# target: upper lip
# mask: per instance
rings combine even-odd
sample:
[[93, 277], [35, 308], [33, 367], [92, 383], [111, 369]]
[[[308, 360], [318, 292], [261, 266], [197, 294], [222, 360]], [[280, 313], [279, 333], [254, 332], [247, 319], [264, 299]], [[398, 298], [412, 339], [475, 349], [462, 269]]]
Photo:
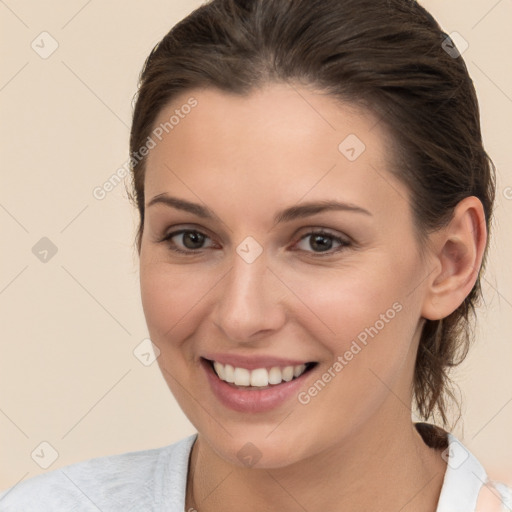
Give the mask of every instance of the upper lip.
[[252, 370], [260, 368], [265, 368], [295, 366], [314, 361], [301, 359], [292, 359], [284, 358], [268, 355], [262, 355], [246, 356], [234, 354], [229, 354], [213, 353], [204, 355], [203, 358], [211, 361], [215, 361], [224, 365], [228, 364], [234, 367], [238, 367]]

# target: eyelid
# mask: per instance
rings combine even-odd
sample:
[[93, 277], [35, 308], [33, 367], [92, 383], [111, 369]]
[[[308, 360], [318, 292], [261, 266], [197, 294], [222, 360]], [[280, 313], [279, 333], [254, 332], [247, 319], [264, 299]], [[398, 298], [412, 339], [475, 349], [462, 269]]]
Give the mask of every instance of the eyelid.
[[316, 235], [323, 235], [331, 238], [340, 244], [337, 248], [319, 252], [302, 250], [303, 249], [292, 249], [299, 251], [318, 257], [325, 257], [332, 256], [348, 248], [353, 246], [353, 241], [348, 237], [341, 234], [333, 233], [329, 230], [325, 228], [309, 228], [309, 231], [300, 235], [299, 239], [294, 243], [292, 247], [296, 246], [306, 238]]
[[314, 226], [310, 226], [302, 228], [297, 232], [300, 233], [293, 236], [299, 236], [300, 240], [306, 236], [314, 234], [322, 234], [330, 236], [334, 238], [338, 238], [343, 241], [347, 243], [352, 243], [353, 241], [349, 236], [332, 229]]
[[162, 242], [167, 240], [173, 236], [180, 234], [184, 232], [196, 232], [201, 234], [208, 238], [213, 239], [208, 229], [191, 224], [186, 224], [182, 225], [177, 225], [169, 227], [164, 230], [162, 235], [157, 236], [157, 242]]
[[[294, 239], [297, 235], [299, 237], [292, 245], [292, 250], [300, 252], [317, 257], [325, 257], [332, 256], [352, 246], [353, 242], [350, 237], [339, 233], [333, 233], [329, 228], [311, 227], [305, 227], [301, 230], [307, 229], [308, 231], [304, 232], [300, 235], [294, 234]], [[168, 230], [156, 241], [159, 243], [165, 243], [172, 244], [171, 250], [177, 253], [191, 256], [201, 254], [205, 249], [209, 249], [212, 247], [203, 247], [196, 249], [180, 249], [171, 239], [178, 235], [182, 235], [189, 232], [198, 233], [211, 241], [215, 244], [214, 239], [209, 234], [204, 232], [209, 230], [203, 230], [190, 226], [175, 227]], [[296, 249], [296, 246], [305, 239], [315, 235], [323, 235], [331, 238], [340, 244], [336, 248], [318, 252], [301, 249]]]
[[[171, 239], [178, 235], [182, 235], [186, 233], [198, 233], [202, 235], [207, 239], [213, 241], [213, 238], [208, 234], [201, 230], [196, 228], [186, 227], [182, 227], [180, 228], [171, 229], [165, 232], [163, 236], [159, 237], [156, 241], [158, 243], [171, 243]], [[177, 252], [188, 253], [190, 254], [197, 253], [205, 248], [195, 250], [191, 249], [181, 250], [177, 250]]]

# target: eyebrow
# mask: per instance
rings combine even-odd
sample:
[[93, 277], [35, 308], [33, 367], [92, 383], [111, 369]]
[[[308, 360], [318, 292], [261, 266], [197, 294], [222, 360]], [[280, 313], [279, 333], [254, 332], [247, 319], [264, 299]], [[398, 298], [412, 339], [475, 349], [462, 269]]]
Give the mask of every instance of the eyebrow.
[[[310, 202], [290, 207], [278, 212], [274, 217], [274, 224], [289, 222], [296, 219], [310, 216], [327, 211], [347, 211], [373, 216], [368, 210], [351, 203], [340, 202], [332, 200], [327, 200], [316, 202]], [[152, 198], [146, 206], [148, 208], [156, 204], [162, 204], [180, 210], [186, 211], [202, 218], [213, 219], [220, 220], [218, 216], [209, 208], [196, 203], [170, 196], [166, 193], [162, 193]]]

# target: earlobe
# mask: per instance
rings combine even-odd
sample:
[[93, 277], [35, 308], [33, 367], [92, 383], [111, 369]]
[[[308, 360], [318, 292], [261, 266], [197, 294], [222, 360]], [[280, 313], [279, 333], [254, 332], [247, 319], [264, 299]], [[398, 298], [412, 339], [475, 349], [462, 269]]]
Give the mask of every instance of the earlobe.
[[470, 292], [476, 282], [484, 254], [487, 241], [486, 221], [482, 203], [478, 198], [471, 196], [460, 201], [449, 224], [431, 236], [430, 245], [432, 252], [432, 263], [435, 270], [429, 275], [422, 313], [423, 317], [430, 320], [437, 320], [447, 317], [460, 306]]

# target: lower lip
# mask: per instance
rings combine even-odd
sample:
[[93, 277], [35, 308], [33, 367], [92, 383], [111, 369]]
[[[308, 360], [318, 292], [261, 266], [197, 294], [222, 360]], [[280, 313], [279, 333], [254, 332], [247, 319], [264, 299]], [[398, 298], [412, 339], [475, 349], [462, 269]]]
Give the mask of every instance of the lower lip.
[[240, 412], [264, 412], [277, 408], [293, 396], [297, 396], [304, 383], [305, 378], [312, 370], [308, 371], [299, 377], [287, 382], [264, 389], [239, 389], [221, 380], [216, 374], [210, 364], [205, 360], [200, 360], [205, 371], [213, 392], [216, 397], [222, 404], [231, 409]]

